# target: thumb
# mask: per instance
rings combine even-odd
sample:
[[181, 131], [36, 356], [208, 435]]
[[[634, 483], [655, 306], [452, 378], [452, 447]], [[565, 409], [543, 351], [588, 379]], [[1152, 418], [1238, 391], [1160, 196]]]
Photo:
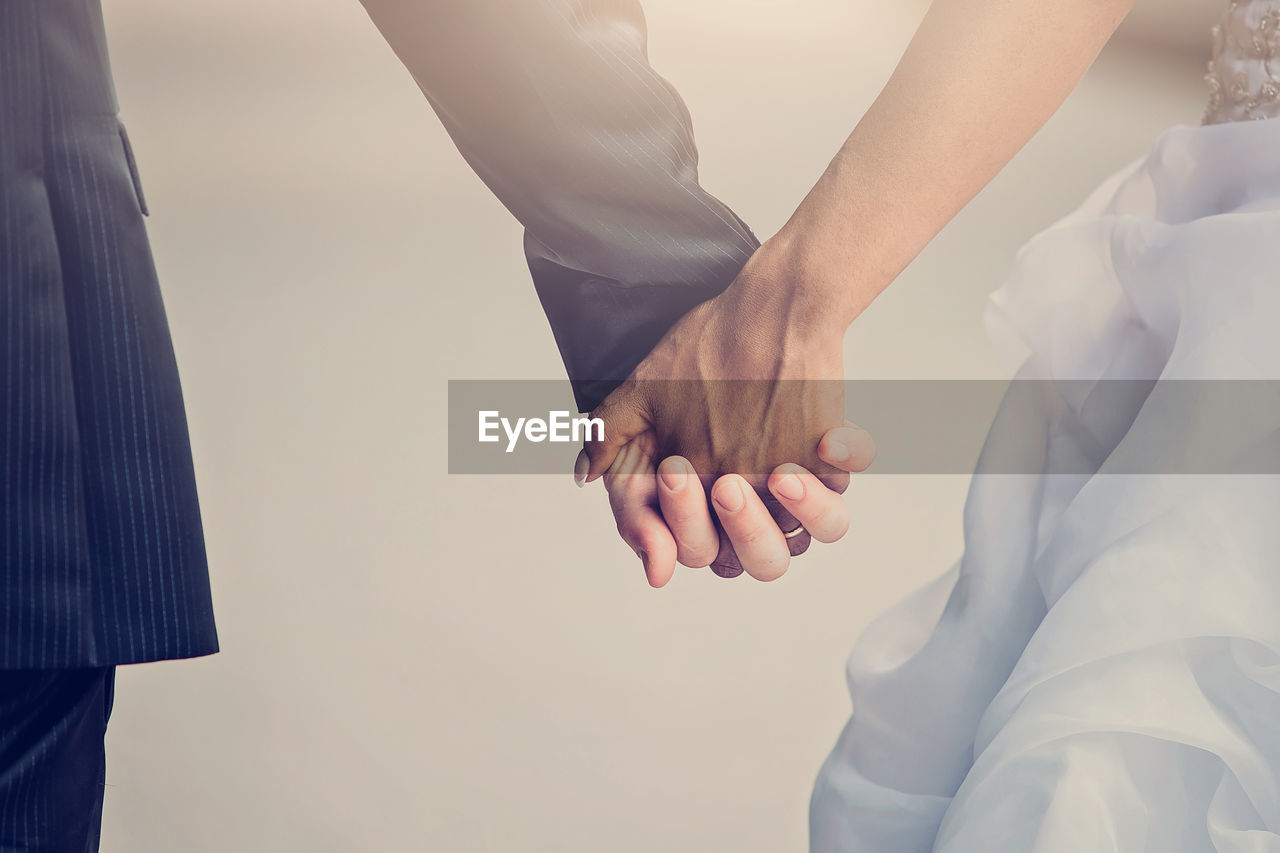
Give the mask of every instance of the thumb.
[[[633, 384], [625, 384], [613, 392], [591, 414], [591, 418], [600, 420], [604, 427], [590, 429], [575, 471], [575, 478], [581, 484], [595, 480], [608, 470], [621, 448], [649, 429], [651, 425], [647, 415], [648, 406]], [[582, 471], [584, 456], [589, 462], [584, 475]]]

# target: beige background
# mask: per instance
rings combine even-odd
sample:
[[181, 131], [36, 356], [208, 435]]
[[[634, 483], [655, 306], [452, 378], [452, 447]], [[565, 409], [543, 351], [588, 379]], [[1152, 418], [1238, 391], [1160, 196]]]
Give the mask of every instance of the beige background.
[[[224, 652], [212, 658], [122, 670], [111, 731], [103, 850], [112, 853], [264, 851], [774, 851], [803, 849], [809, 784], [849, 712], [841, 663], [863, 626], [906, 591], [946, 568], [958, 553], [964, 477], [861, 477], [850, 490], [855, 529], [844, 543], [813, 552], [773, 586], [683, 571], [666, 591], [646, 589], [638, 563], [616, 537], [601, 489], [578, 490], [564, 477], [447, 477], [443, 407], [448, 378], [559, 378], [563, 371], [522, 262], [519, 228], [466, 168], [412, 83], [353, 0], [224, 0], [218, 3], [106, 0], [118, 88], [153, 212], [150, 225], [185, 382]], [[852, 329], [846, 367], [854, 377], [998, 377], [979, 322], [984, 294], [999, 284], [1019, 243], [1079, 202], [1091, 184], [1144, 151], [1163, 126], [1199, 121], [1206, 26], [1220, 0], [1146, 0], [1125, 41], [1113, 45], [1060, 114]], [[919, 15], [918, 6], [841, 0], [648, 0], [651, 58], [690, 103], [702, 153], [704, 182], [766, 237], [781, 223], [889, 74]]]

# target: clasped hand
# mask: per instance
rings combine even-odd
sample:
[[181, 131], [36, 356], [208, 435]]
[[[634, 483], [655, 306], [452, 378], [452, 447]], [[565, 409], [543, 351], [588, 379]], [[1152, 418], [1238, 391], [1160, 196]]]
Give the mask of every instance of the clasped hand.
[[842, 497], [850, 473], [866, 469], [875, 453], [869, 435], [844, 420], [842, 335], [826, 328], [794, 282], [803, 271], [792, 268], [766, 243], [724, 293], [692, 309], [664, 337], [624, 383], [592, 413], [604, 422], [604, 439], [587, 443], [576, 473], [585, 482], [603, 476], [620, 535], [642, 560], [649, 583], [658, 588], [670, 580], [677, 562], [690, 567], [709, 566], [726, 578], [743, 573], [764, 581], [779, 578], [812, 541], [834, 542], [845, 534], [850, 523]]

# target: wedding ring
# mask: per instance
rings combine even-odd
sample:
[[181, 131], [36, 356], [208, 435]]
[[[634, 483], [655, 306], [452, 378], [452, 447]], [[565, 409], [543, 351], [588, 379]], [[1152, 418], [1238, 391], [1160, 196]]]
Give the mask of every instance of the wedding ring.
[[804, 532], [803, 526], [799, 525], [796, 528], [790, 531], [784, 531], [784, 538], [788, 540], [792, 539]]

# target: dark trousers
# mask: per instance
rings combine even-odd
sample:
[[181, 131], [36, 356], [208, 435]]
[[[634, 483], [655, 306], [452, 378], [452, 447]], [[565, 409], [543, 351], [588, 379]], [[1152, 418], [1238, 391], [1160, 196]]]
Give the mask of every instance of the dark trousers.
[[113, 701], [115, 667], [89, 669], [0, 671], [0, 853], [95, 853], [99, 846], [105, 776], [104, 736]]

